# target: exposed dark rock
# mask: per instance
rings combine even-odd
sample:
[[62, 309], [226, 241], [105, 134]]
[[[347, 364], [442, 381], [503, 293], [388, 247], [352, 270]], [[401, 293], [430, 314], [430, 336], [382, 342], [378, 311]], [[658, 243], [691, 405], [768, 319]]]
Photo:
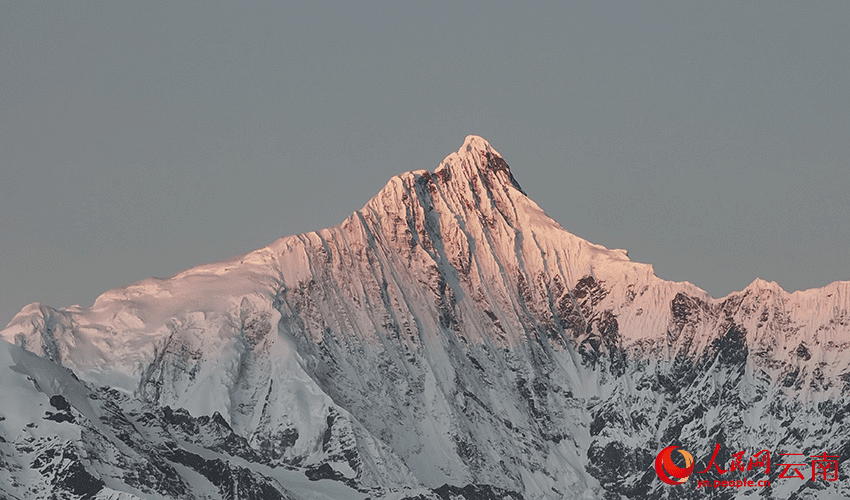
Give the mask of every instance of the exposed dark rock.
[[434, 490], [441, 500], [504, 500], [508, 499], [517, 500], [523, 500], [523, 496], [515, 492], [488, 485], [468, 485], [461, 487], [446, 484]]

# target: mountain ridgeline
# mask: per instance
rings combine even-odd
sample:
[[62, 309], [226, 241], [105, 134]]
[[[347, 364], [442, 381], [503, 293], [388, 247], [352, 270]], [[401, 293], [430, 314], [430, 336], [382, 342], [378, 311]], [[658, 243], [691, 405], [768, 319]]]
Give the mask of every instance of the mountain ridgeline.
[[[230, 260], [193, 268], [168, 279], [150, 279], [102, 294], [91, 308], [27, 305], [0, 334], [0, 384], [10, 401], [0, 412], [0, 498], [192, 499], [329, 498], [416, 499], [705, 498], [848, 498], [850, 441], [850, 282], [837, 282], [820, 289], [790, 293], [759, 279], [742, 291], [717, 300], [692, 284], [663, 281], [649, 265], [629, 261], [626, 251], [606, 249], [568, 233], [525, 195], [502, 156], [481, 137], [471, 136], [434, 171], [419, 170], [394, 177], [370, 202], [335, 227], [276, 240], [269, 246]], [[705, 469], [718, 443], [716, 463], [726, 468], [735, 453], [771, 450], [772, 471], [705, 473], [682, 485], [670, 486], [659, 480], [653, 465], [659, 450], [674, 444], [692, 452], [698, 471]], [[784, 453], [816, 455], [837, 455], [837, 482], [778, 478]], [[770, 479], [770, 487], [698, 489], [695, 480], [738, 479]]]

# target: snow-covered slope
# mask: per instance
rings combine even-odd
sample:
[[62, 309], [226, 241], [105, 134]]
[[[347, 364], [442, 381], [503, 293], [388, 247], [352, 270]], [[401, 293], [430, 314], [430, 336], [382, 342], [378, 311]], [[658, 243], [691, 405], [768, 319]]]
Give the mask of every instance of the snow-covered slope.
[[[631, 262], [624, 250], [609, 250], [568, 233], [525, 195], [502, 157], [481, 137], [471, 136], [433, 172], [422, 170], [395, 176], [373, 199], [335, 228], [280, 239], [269, 246], [228, 261], [196, 267], [165, 280], [152, 279], [102, 294], [91, 308], [56, 309], [31, 303], [0, 334], [5, 340], [46, 358], [31, 366], [65, 367], [79, 378], [73, 391], [112, 395], [119, 412], [156, 414], [156, 433], [137, 438], [158, 449], [170, 440], [216, 456], [223, 463], [275, 479], [281, 495], [309, 495], [297, 478], [317, 479], [315, 491], [328, 480], [376, 498], [603, 498], [674, 498], [686, 494], [657, 481], [652, 464], [658, 450], [675, 443], [695, 453], [699, 467], [719, 442], [727, 450], [844, 454], [850, 456], [850, 425], [845, 422], [850, 384], [850, 282], [837, 282], [821, 289], [787, 294], [775, 284], [758, 280], [741, 292], [716, 300], [692, 284], [661, 281], [649, 265]], [[824, 494], [850, 495], [846, 482], [779, 481], [766, 493], [776, 498]], [[206, 435], [187, 434], [174, 419], [194, 429], [216, 424], [227, 446]], [[92, 398], [71, 398], [60, 388], [73, 410], [101, 422], [102, 410], [79, 408]], [[22, 439], [18, 424], [2, 428], [7, 443]], [[96, 462], [80, 462], [91, 478], [104, 477]], [[138, 492], [103, 479], [103, 491]], [[15, 417], [31, 421], [41, 409]], [[20, 469], [33, 476], [36, 466], [23, 464]], [[188, 465], [165, 455], [178, 470]], [[765, 493], [738, 489], [737, 496]]]

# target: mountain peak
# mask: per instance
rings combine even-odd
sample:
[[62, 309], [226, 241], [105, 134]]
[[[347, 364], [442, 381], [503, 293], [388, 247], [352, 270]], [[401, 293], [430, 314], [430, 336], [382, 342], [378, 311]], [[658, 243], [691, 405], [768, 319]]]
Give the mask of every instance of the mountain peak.
[[[37, 490], [64, 497], [140, 498], [120, 491], [144, 491], [158, 498], [290, 498], [541, 498], [572, 496], [659, 499], [670, 491], [645, 470], [660, 442], [682, 442], [703, 455], [713, 449], [846, 449], [850, 419], [843, 418], [850, 388], [850, 282], [837, 282], [820, 289], [784, 294], [776, 283], [757, 279], [743, 292], [715, 300], [691, 283], [672, 283], [656, 277], [651, 266], [630, 261], [624, 250], [610, 250], [569, 233], [519, 190], [503, 158], [482, 137], [470, 136], [433, 171], [418, 170], [394, 176], [366, 206], [334, 227], [284, 238], [246, 255], [190, 269], [165, 280], [150, 279], [102, 294], [92, 307], [51, 308], [34, 302], [0, 332], [0, 352], [0, 391], [7, 403], [0, 419], [0, 498], [22, 498]], [[822, 480], [823, 498], [850, 498], [848, 482]], [[779, 481], [765, 498], [791, 498], [800, 485]]]
[[467, 179], [478, 177], [493, 179], [502, 184], [509, 184], [524, 194], [526, 194], [512, 175], [510, 168], [499, 152], [495, 150], [487, 140], [477, 135], [468, 135], [457, 152], [446, 157], [434, 173], [437, 175], [449, 178], [457, 176]]
[[493, 149], [491, 145], [487, 140], [480, 136], [476, 135], [467, 135], [461, 147], [458, 152], [466, 151], [470, 151], [474, 149], [479, 150], [486, 150], [500, 156], [498, 152]]

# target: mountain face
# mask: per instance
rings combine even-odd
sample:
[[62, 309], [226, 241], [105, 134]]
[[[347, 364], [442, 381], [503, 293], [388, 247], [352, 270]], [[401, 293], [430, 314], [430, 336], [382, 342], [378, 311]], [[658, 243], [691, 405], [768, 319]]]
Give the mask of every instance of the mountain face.
[[[694, 285], [660, 280], [649, 265], [629, 261], [626, 252], [597, 246], [565, 231], [524, 194], [503, 158], [482, 138], [471, 136], [433, 172], [422, 170], [395, 176], [367, 205], [331, 229], [284, 238], [242, 257], [193, 268], [168, 279], [150, 279], [102, 294], [91, 308], [27, 305], [0, 334], [0, 385], [7, 403], [0, 411], [0, 498], [193, 499], [343, 499], [756, 498], [850, 498], [850, 316], [850, 281], [792, 294], [759, 279], [742, 291], [716, 300]], [[667, 485], [656, 476], [656, 454], [673, 444], [692, 453], [696, 472], [682, 485]], [[763, 449], [770, 452], [770, 469], [728, 470], [743, 450], [744, 464]], [[697, 480], [771, 480], [769, 486], [698, 488]], [[810, 479], [816, 455], [828, 454], [839, 479]], [[778, 477], [793, 459], [806, 479]]]

